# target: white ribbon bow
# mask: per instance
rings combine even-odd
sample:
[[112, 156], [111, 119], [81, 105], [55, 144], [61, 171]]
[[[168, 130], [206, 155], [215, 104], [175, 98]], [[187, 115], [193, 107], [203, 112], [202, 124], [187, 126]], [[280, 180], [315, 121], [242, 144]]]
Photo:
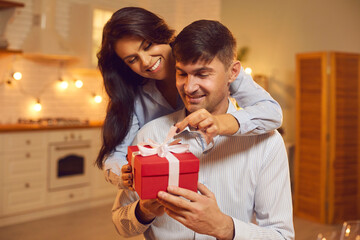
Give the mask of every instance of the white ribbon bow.
[[[150, 139], [149, 139], [147, 143], [140, 143], [137, 145], [139, 149], [139, 154], [143, 156], [149, 156], [157, 154], [160, 157], [164, 157], [168, 160], [169, 164], [169, 178], [168, 185], [179, 186], [179, 160], [170, 152], [177, 153], [183, 153], [187, 152], [189, 148], [189, 144], [177, 144], [180, 140], [176, 140], [170, 143], [168, 143], [176, 134], [177, 127], [173, 126], [170, 129], [168, 134], [164, 142], [160, 144]], [[153, 148], [146, 148], [145, 145], [149, 145]]]

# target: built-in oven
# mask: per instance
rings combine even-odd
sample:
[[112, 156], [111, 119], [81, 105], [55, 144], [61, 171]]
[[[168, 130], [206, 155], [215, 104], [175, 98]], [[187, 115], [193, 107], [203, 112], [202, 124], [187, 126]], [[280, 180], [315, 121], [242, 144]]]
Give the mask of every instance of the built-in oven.
[[52, 191], [60, 190], [68, 188], [84, 186], [90, 184], [90, 170], [91, 164], [90, 160], [92, 156], [91, 155], [91, 140], [74, 140], [72, 141], [66, 141], [62, 142], [50, 143], [49, 148], [49, 182], [49, 190]]

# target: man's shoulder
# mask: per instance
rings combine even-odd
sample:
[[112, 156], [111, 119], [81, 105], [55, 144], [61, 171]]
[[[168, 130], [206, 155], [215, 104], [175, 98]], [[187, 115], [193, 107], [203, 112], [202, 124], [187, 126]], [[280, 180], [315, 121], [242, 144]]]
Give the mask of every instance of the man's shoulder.
[[162, 138], [160, 137], [166, 136], [171, 126], [178, 122], [181, 115], [181, 111], [184, 111], [182, 110], [175, 112], [155, 119], [147, 123], [139, 130], [138, 134], [137, 134], [139, 138], [148, 138], [153, 137], [151, 138], [157, 137]]

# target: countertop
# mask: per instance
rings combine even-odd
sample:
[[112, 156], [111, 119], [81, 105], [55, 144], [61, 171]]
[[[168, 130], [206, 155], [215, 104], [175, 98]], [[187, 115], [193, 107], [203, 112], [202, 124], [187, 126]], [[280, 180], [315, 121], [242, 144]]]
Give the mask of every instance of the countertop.
[[51, 125], [31, 124], [0, 124], [0, 133], [8, 132], [29, 131], [33, 131], [52, 130], [59, 130], [76, 129], [97, 128], [98, 128], [102, 127], [103, 123], [102, 121], [90, 121], [89, 124], [69, 125]]

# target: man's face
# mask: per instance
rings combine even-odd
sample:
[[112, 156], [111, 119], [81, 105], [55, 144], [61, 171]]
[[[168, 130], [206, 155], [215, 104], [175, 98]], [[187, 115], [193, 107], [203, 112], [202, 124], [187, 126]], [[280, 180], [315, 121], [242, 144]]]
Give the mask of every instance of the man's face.
[[216, 56], [210, 63], [206, 64], [200, 60], [194, 64], [189, 64], [185, 65], [180, 62], [176, 62], [176, 85], [179, 93], [185, 105], [186, 109], [190, 112], [195, 112], [195, 111], [203, 108], [213, 114], [222, 114], [226, 113], [228, 107], [229, 85], [233, 80], [231, 77], [231, 70], [225, 69], [224, 65]]

